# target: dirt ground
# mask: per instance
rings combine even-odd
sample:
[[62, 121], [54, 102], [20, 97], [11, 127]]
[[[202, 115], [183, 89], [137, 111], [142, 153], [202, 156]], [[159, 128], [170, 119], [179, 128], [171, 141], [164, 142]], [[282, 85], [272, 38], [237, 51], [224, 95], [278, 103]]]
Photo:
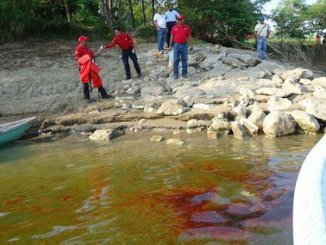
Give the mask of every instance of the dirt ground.
[[[0, 121], [2, 122], [31, 115], [46, 116], [50, 114], [61, 113], [68, 111], [74, 111], [86, 105], [82, 93], [82, 85], [79, 80], [78, 66], [73, 58], [73, 54], [77, 43], [76, 41], [57, 40], [49, 42], [20, 42], [10, 43], [0, 46]], [[97, 57], [96, 61], [102, 68], [101, 75], [104, 83], [104, 87], [110, 91], [110, 84], [123, 80], [125, 77], [123, 64], [121, 60], [120, 52], [118, 48], [113, 48], [102, 53]], [[139, 43], [138, 41], [137, 46], [139, 61], [144, 72], [146, 70], [142, 61], [142, 52], [146, 52], [146, 50], [155, 48], [154, 44]], [[106, 42], [104, 39], [103, 42], [94, 42], [90, 41], [89, 45], [93, 51], [97, 51], [100, 46]], [[133, 77], [137, 74], [132, 69]]]

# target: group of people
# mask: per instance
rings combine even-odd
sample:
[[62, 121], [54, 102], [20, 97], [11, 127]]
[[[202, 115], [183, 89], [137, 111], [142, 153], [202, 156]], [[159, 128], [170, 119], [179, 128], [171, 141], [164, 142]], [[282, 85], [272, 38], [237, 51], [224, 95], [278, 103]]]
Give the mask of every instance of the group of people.
[[325, 42], [326, 38], [326, 31], [317, 31], [316, 36], [316, 43], [319, 44], [324, 44], [326, 41]]
[[[128, 33], [123, 33], [120, 28], [114, 28], [115, 36], [110, 43], [101, 46], [98, 52], [94, 53], [91, 50], [87, 45], [88, 37], [84, 36], [80, 36], [78, 40], [79, 43], [75, 51], [75, 58], [79, 66], [80, 78], [84, 85], [84, 95], [87, 100], [90, 100], [91, 80], [93, 83], [93, 87], [98, 88], [99, 94], [103, 99], [111, 98], [104, 89], [102, 81], [99, 75], [100, 68], [96, 64], [94, 60], [95, 56], [104, 50], [112, 48], [116, 46], [120, 47], [122, 54], [122, 59], [124, 66], [127, 80], [131, 79], [131, 75], [129, 63], [129, 58], [131, 59], [139, 78], [142, 76], [141, 69], [138, 63], [137, 59], [135, 43]], [[158, 51], [163, 53], [165, 40], [167, 44], [167, 48], [170, 52], [169, 56], [171, 60], [174, 79], [179, 79], [179, 62], [182, 61], [182, 77], [186, 78], [188, 71], [188, 48], [192, 49], [193, 47], [191, 43], [191, 30], [189, 26], [185, 24], [184, 17], [175, 10], [173, 4], [169, 4], [168, 9], [164, 15], [162, 13], [162, 8], [158, 6], [157, 12], [154, 16], [154, 24], [157, 30], [158, 46]], [[258, 59], [265, 59], [267, 56], [267, 39], [270, 34], [270, 26], [265, 21], [264, 16], [259, 17], [259, 22], [255, 27], [255, 35], [257, 39], [257, 43]]]
[[131, 79], [131, 73], [129, 63], [129, 57], [132, 61], [139, 78], [142, 76], [141, 69], [138, 63], [138, 59], [136, 53], [136, 49], [134, 41], [128, 33], [123, 33], [120, 28], [114, 28], [115, 36], [110, 43], [101, 46], [98, 52], [94, 53], [92, 51], [87, 45], [88, 37], [84, 36], [80, 36], [78, 39], [78, 45], [75, 51], [74, 55], [77, 62], [79, 66], [80, 79], [84, 86], [84, 98], [90, 101], [90, 92], [93, 86], [94, 88], [98, 88], [98, 92], [102, 99], [108, 99], [113, 96], [107, 94], [106, 90], [104, 89], [102, 81], [99, 75], [100, 68], [97, 65], [94, 60], [95, 56], [104, 50], [112, 48], [116, 46], [120, 47], [122, 55], [122, 62], [123, 60], [127, 80]]
[[179, 75], [179, 63], [181, 57], [182, 65], [182, 77], [187, 78], [187, 71], [188, 63], [187, 65], [188, 57], [188, 45], [189, 43], [192, 50], [191, 39], [191, 30], [189, 26], [184, 23], [184, 17], [177, 12], [174, 8], [174, 4], [169, 4], [168, 9], [163, 15], [161, 6], [157, 8], [157, 12], [154, 16], [153, 21], [157, 31], [158, 47], [158, 51], [161, 52], [164, 50], [164, 42], [166, 41], [167, 45], [167, 49], [171, 51], [173, 47], [173, 55], [169, 56], [174, 58], [172, 62], [173, 66], [174, 79], [178, 79]]

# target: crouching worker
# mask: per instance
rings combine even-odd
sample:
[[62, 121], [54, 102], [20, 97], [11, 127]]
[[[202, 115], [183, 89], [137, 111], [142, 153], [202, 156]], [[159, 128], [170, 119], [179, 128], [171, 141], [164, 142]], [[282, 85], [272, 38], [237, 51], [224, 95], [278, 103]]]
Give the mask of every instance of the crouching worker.
[[98, 89], [100, 95], [102, 99], [107, 99], [113, 97], [108, 95], [106, 91], [103, 87], [102, 81], [99, 75], [100, 69], [94, 61], [95, 54], [91, 51], [87, 44], [88, 37], [84, 36], [80, 36], [78, 40], [79, 43], [75, 51], [75, 59], [79, 65], [80, 79], [84, 86], [84, 95], [85, 99], [90, 100], [90, 92], [92, 88], [91, 86]]

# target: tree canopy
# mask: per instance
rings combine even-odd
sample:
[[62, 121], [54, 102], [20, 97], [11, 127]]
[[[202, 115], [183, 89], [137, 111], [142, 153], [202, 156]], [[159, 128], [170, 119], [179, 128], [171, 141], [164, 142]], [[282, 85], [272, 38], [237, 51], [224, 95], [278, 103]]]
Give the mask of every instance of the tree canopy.
[[[111, 34], [114, 26], [120, 26], [128, 30], [146, 26], [147, 30], [152, 30], [151, 35], [155, 32], [152, 26], [152, 19], [157, 6], [165, 7], [171, 1], [163, 0], [1, 0], [0, 5], [0, 41], [6, 41], [12, 39], [21, 39], [27, 37], [44, 37], [53, 35], [70, 36], [80, 33], [87, 34], [91, 32], [98, 34]], [[194, 35], [207, 41], [217, 41], [225, 44], [233, 40], [241, 41], [252, 31], [262, 8], [263, 4], [270, 0], [211, 0], [207, 1], [197, 0], [177, 0], [176, 9], [185, 16], [187, 23], [191, 26]], [[319, 0], [312, 6], [305, 5], [303, 0], [284, 0], [271, 15], [278, 25], [277, 31], [279, 35], [293, 37], [304, 37], [308, 31], [325, 28], [326, 22], [326, 0]]]

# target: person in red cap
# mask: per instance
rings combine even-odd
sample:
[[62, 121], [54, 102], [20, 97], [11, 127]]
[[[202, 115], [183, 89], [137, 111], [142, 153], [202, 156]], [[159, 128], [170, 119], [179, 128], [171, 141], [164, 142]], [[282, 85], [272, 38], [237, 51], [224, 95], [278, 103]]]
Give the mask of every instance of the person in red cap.
[[80, 77], [81, 81], [84, 85], [84, 95], [85, 99], [90, 100], [91, 80], [93, 83], [93, 87], [98, 88], [101, 98], [106, 99], [110, 98], [106, 91], [103, 87], [102, 81], [99, 75], [100, 68], [96, 65], [94, 61], [94, 57], [96, 56], [87, 45], [88, 36], [81, 36], [77, 39], [79, 43], [75, 51], [74, 55], [75, 59], [79, 65]]
[[112, 48], [116, 45], [120, 47], [122, 52], [122, 60], [124, 64], [126, 75], [126, 80], [127, 80], [131, 79], [131, 75], [129, 63], [129, 57], [133, 62], [134, 66], [139, 78], [142, 76], [141, 70], [137, 60], [138, 60], [135, 50], [135, 45], [133, 40], [128, 33], [123, 33], [119, 27], [114, 28], [115, 36], [111, 42], [106, 45], [102, 45], [100, 49], [102, 50], [105, 49]]
[[[184, 23], [184, 18], [181, 14], [177, 19], [177, 24], [172, 28], [170, 42], [170, 51], [172, 48], [172, 44], [174, 43], [173, 47], [174, 49], [174, 78], [178, 80], [179, 72], [179, 63], [180, 57], [181, 55], [182, 67], [182, 77], [186, 78], [187, 76], [187, 71], [188, 63], [187, 65], [188, 57], [188, 42], [191, 43], [191, 30], [189, 26]], [[194, 46], [190, 45], [190, 49], [194, 48], [192, 47]]]

